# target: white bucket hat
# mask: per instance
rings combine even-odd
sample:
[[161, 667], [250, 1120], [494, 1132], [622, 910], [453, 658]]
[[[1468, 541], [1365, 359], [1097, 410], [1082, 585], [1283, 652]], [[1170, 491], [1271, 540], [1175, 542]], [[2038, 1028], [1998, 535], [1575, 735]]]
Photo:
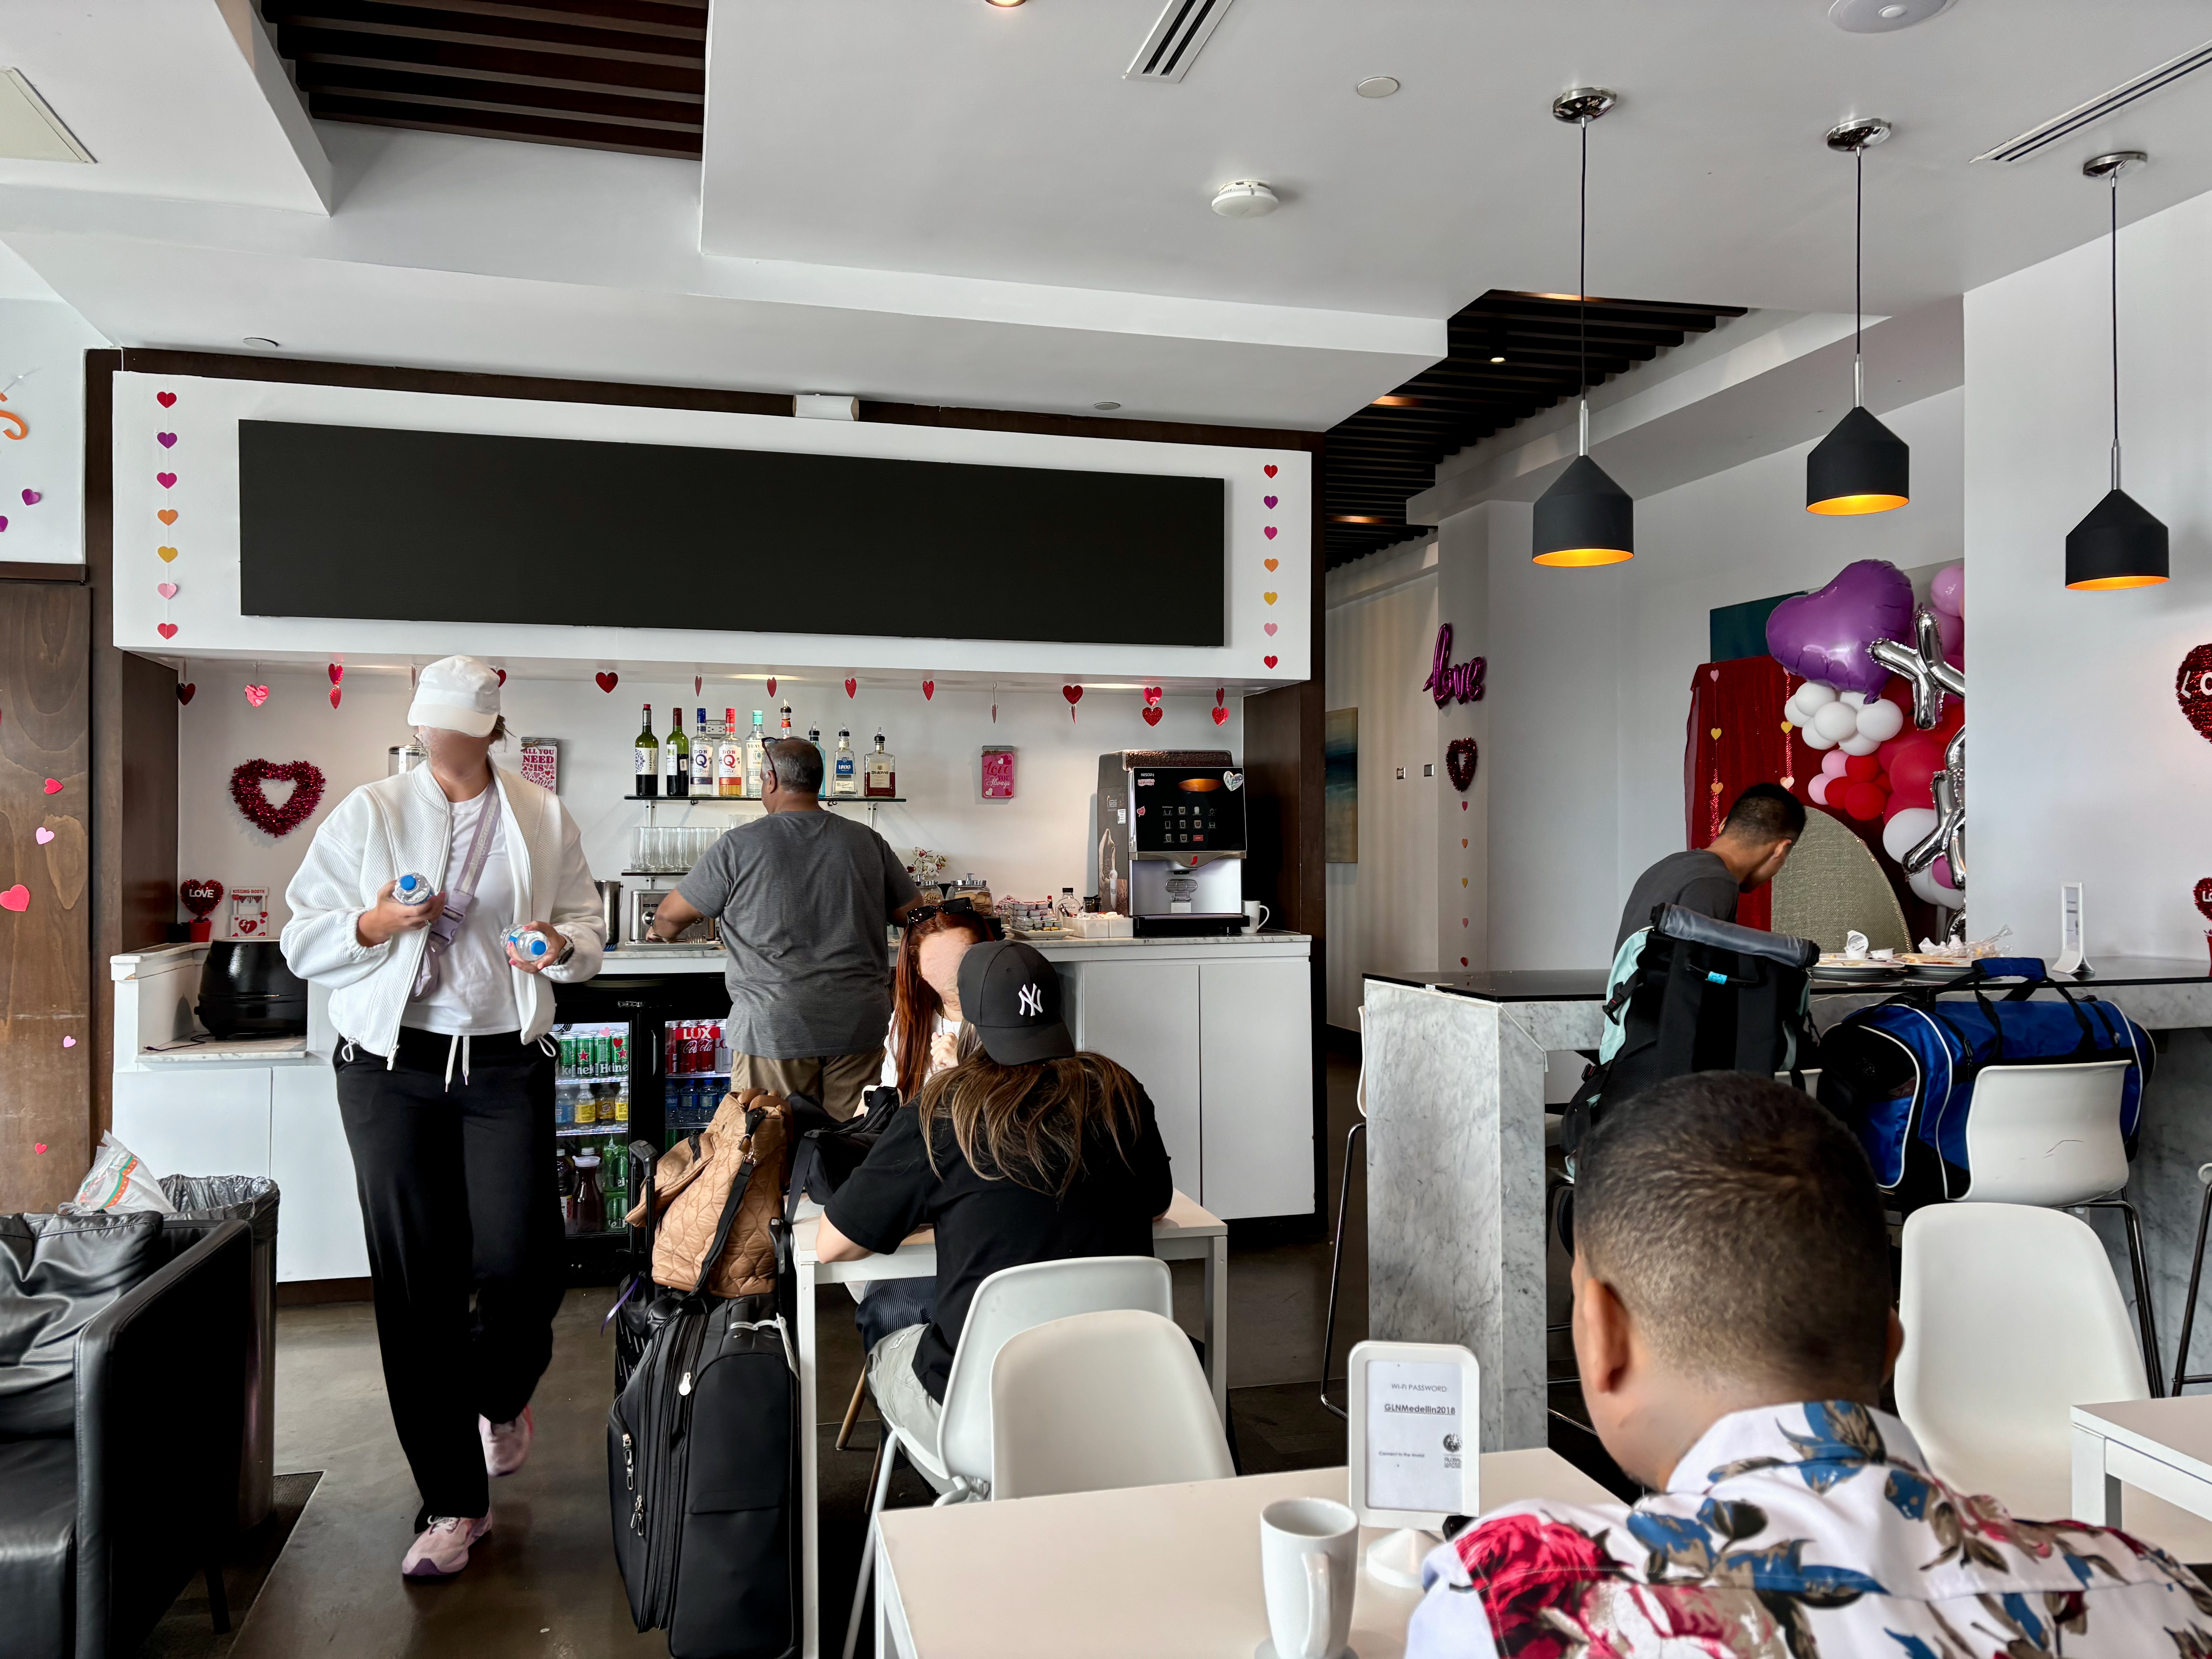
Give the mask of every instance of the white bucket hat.
[[499, 719], [501, 684], [495, 670], [474, 658], [458, 654], [441, 659], [421, 671], [407, 717], [409, 725], [452, 730], [478, 738], [490, 734]]

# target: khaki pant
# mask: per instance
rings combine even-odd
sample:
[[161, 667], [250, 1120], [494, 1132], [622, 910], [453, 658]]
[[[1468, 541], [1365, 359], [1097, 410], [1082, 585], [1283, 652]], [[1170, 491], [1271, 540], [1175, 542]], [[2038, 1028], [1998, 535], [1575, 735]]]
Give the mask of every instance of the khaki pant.
[[787, 1097], [796, 1092], [817, 1100], [835, 1119], [848, 1120], [859, 1109], [863, 1091], [879, 1082], [885, 1053], [881, 1046], [865, 1053], [814, 1058], [777, 1059], [740, 1054], [732, 1055], [732, 1091], [757, 1087]]
[[[929, 1395], [913, 1368], [914, 1355], [929, 1326], [921, 1323], [902, 1328], [882, 1339], [866, 1358], [866, 1378], [880, 1416], [936, 1456], [942, 1406]], [[951, 1490], [950, 1482], [942, 1482], [917, 1463], [916, 1469], [939, 1494]]]

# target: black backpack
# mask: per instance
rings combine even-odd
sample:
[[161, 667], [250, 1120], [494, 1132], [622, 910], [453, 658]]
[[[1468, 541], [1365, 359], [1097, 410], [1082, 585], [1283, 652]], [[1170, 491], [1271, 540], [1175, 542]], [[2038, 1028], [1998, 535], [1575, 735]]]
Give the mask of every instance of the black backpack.
[[[718, 1299], [702, 1293], [655, 1291], [647, 1282], [636, 1287], [650, 1297], [622, 1326], [643, 1347], [608, 1414], [609, 1482], [614, 1547], [638, 1631], [665, 1627], [672, 1659], [786, 1659], [800, 1647], [799, 1531], [795, 1513], [799, 1451], [795, 1358], [777, 1296]], [[708, 1261], [719, 1260], [754, 1171], [749, 1160], [731, 1188]], [[777, 1223], [779, 1262], [788, 1262], [788, 1230]]]
[[1723, 922], [1678, 906], [1658, 906], [1636, 962], [1612, 986], [1603, 1010], [1609, 1027], [1620, 1032], [1617, 1047], [1589, 1073], [1562, 1116], [1561, 1146], [1570, 1160], [1610, 1103], [1622, 1101], [1667, 1078], [1702, 1071], [1737, 1070], [1767, 1077], [1785, 1070], [1802, 1085], [1801, 1072], [1813, 1062], [1814, 1042], [1809, 1021], [1809, 969], [1820, 953], [1814, 941]]

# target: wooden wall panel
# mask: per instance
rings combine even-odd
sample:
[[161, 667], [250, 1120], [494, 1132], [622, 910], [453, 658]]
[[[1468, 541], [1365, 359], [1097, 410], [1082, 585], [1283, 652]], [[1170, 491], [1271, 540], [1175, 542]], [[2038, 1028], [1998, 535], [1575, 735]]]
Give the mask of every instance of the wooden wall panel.
[[120, 672], [118, 716], [123, 819], [118, 830], [119, 886], [119, 949], [126, 951], [163, 943], [178, 912], [179, 745], [178, 676], [172, 667], [132, 653], [118, 652]]
[[91, 757], [89, 738], [92, 596], [87, 587], [69, 581], [0, 581], [0, 895], [8, 903], [0, 908], [0, 1211], [49, 1209], [73, 1194], [90, 1159], [96, 1001], [92, 994]]

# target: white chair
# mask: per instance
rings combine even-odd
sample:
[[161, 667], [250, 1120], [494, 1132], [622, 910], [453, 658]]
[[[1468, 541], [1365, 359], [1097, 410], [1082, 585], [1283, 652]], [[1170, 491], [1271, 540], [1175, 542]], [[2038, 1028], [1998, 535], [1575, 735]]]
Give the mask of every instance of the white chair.
[[1074, 1257], [1004, 1268], [984, 1279], [972, 1297], [948, 1376], [935, 1443], [926, 1444], [884, 1419], [884, 1435], [842, 1656], [850, 1659], [854, 1652], [873, 1562], [875, 1523], [882, 1511], [896, 1461], [902, 1452], [917, 1468], [952, 1488], [938, 1499], [939, 1505], [989, 1498], [993, 1476], [992, 1373], [999, 1353], [1010, 1339], [1030, 1328], [1074, 1315], [1133, 1309], [1172, 1318], [1171, 1279], [1167, 1264], [1152, 1256]]
[[2129, 1166], [2120, 1126], [2122, 1090], [2130, 1060], [1984, 1067], [1978, 1075], [1965, 1139], [1972, 1182], [1961, 1201], [2036, 1206], [2057, 1209], [2113, 1208], [2123, 1213], [2145, 1372], [2153, 1397], [2164, 1392], [2147, 1262], [2137, 1212], [2121, 1194], [2129, 1179]]
[[1149, 1311], [1125, 1310], [1078, 1315], [1035, 1327], [1008, 1338], [992, 1371], [992, 1497], [1000, 1499], [1232, 1478], [1235, 1470], [1219, 1415], [1188, 1334], [1171, 1320]]
[[2145, 1370], [2104, 1244], [2085, 1222], [2056, 1210], [2030, 1206], [1980, 1202], [1930, 1206], [1914, 1212], [1904, 1224], [1900, 1316], [1906, 1334], [1895, 1378], [1899, 1410], [1939, 1477], [1962, 1492], [1993, 1494], [2023, 1518], [2059, 1518], [2070, 1513], [2071, 1406], [2150, 1398]]

